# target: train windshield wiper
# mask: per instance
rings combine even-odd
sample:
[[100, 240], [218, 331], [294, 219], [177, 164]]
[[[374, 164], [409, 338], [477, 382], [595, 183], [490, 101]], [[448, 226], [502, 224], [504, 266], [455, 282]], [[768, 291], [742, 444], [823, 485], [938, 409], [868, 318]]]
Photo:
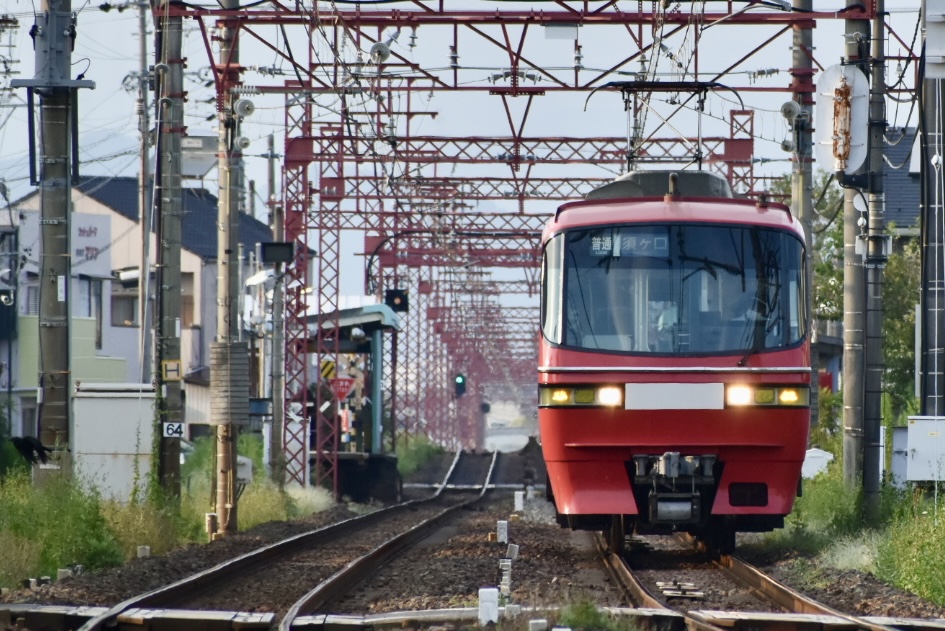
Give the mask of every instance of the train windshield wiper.
[[757, 343], [753, 343], [747, 351], [737, 363], [737, 366], [741, 367], [745, 366], [748, 359], [753, 355], [757, 353], [761, 350], [761, 346]]
[[[737, 363], [737, 366], [742, 367], [746, 365], [747, 361], [752, 355], [756, 354], [763, 349], [765, 340], [763, 320], [758, 320], [752, 324], [751, 331], [751, 337], [749, 347], [746, 352]], [[758, 335], [760, 329], [763, 335]]]

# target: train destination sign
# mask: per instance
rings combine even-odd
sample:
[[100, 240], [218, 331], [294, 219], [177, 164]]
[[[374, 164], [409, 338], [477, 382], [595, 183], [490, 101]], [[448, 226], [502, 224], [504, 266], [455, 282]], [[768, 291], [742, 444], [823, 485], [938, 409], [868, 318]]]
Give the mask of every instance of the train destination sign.
[[657, 232], [639, 231], [635, 230], [623, 233], [616, 231], [598, 233], [590, 238], [591, 255], [599, 257], [610, 256], [618, 257], [622, 255], [629, 256], [666, 256], [669, 249], [669, 240], [665, 230]]

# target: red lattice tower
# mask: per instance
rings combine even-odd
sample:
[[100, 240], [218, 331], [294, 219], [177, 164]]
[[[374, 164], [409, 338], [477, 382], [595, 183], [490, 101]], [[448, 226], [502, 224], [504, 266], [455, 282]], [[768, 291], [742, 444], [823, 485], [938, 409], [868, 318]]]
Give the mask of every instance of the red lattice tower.
[[[283, 176], [285, 215], [285, 239], [295, 243], [294, 261], [286, 267], [283, 283], [285, 288], [285, 402], [283, 430], [283, 450], [286, 463], [286, 481], [306, 486], [309, 480], [308, 457], [308, 425], [307, 416], [308, 400], [307, 348], [309, 337], [304, 289], [308, 286], [308, 260], [309, 248], [307, 231], [310, 197], [308, 171], [313, 158], [313, 144], [311, 136], [311, 104], [303, 100], [287, 99], [285, 108], [286, 128], [286, 140]], [[291, 86], [297, 90], [303, 87], [296, 84]], [[300, 420], [296, 422], [289, 421], [297, 416]]]

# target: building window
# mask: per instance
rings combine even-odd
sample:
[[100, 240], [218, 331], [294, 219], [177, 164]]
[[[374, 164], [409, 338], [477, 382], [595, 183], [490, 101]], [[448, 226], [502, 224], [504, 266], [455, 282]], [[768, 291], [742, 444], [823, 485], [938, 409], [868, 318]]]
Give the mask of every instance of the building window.
[[103, 280], [81, 276], [79, 277], [79, 299], [75, 309], [75, 316], [93, 318], [95, 322], [95, 348], [99, 351], [102, 347], [102, 294]]
[[111, 304], [111, 320], [112, 326], [120, 327], [124, 326], [129, 327], [138, 326], [138, 294], [136, 290], [128, 290], [121, 288], [115, 289], [115, 283], [113, 283], [113, 288]]
[[25, 315], [38, 315], [39, 311], [39, 285], [30, 285], [25, 288], [27, 300], [26, 301]]
[[180, 310], [181, 324], [182, 328], [193, 328], [196, 324], [194, 310], [194, 273], [181, 273], [181, 295]]
[[35, 401], [23, 399], [20, 406], [21, 417], [21, 433], [25, 436], [37, 436], [36, 409]]

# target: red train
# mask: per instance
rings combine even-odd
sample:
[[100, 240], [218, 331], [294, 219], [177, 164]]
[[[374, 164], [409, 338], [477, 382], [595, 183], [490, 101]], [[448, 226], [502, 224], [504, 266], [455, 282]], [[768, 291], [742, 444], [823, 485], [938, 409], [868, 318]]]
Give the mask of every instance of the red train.
[[717, 549], [732, 549], [737, 531], [767, 531], [782, 526], [800, 489], [800, 473], [808, 442], [810, 411], [810, 356], [803, 230], [785, 205], [734, 198], [725, 179], [706, 172], [633, 172], [590, 193], [585, 200], [562, 205], [544, 229], [539, 376], [539, 423], [541, 443], [548, 474], [548, 493], [564, 528], [610, 531], [612, 547], [621, 547], [625, 534], [682, 530], [703, 536]]

